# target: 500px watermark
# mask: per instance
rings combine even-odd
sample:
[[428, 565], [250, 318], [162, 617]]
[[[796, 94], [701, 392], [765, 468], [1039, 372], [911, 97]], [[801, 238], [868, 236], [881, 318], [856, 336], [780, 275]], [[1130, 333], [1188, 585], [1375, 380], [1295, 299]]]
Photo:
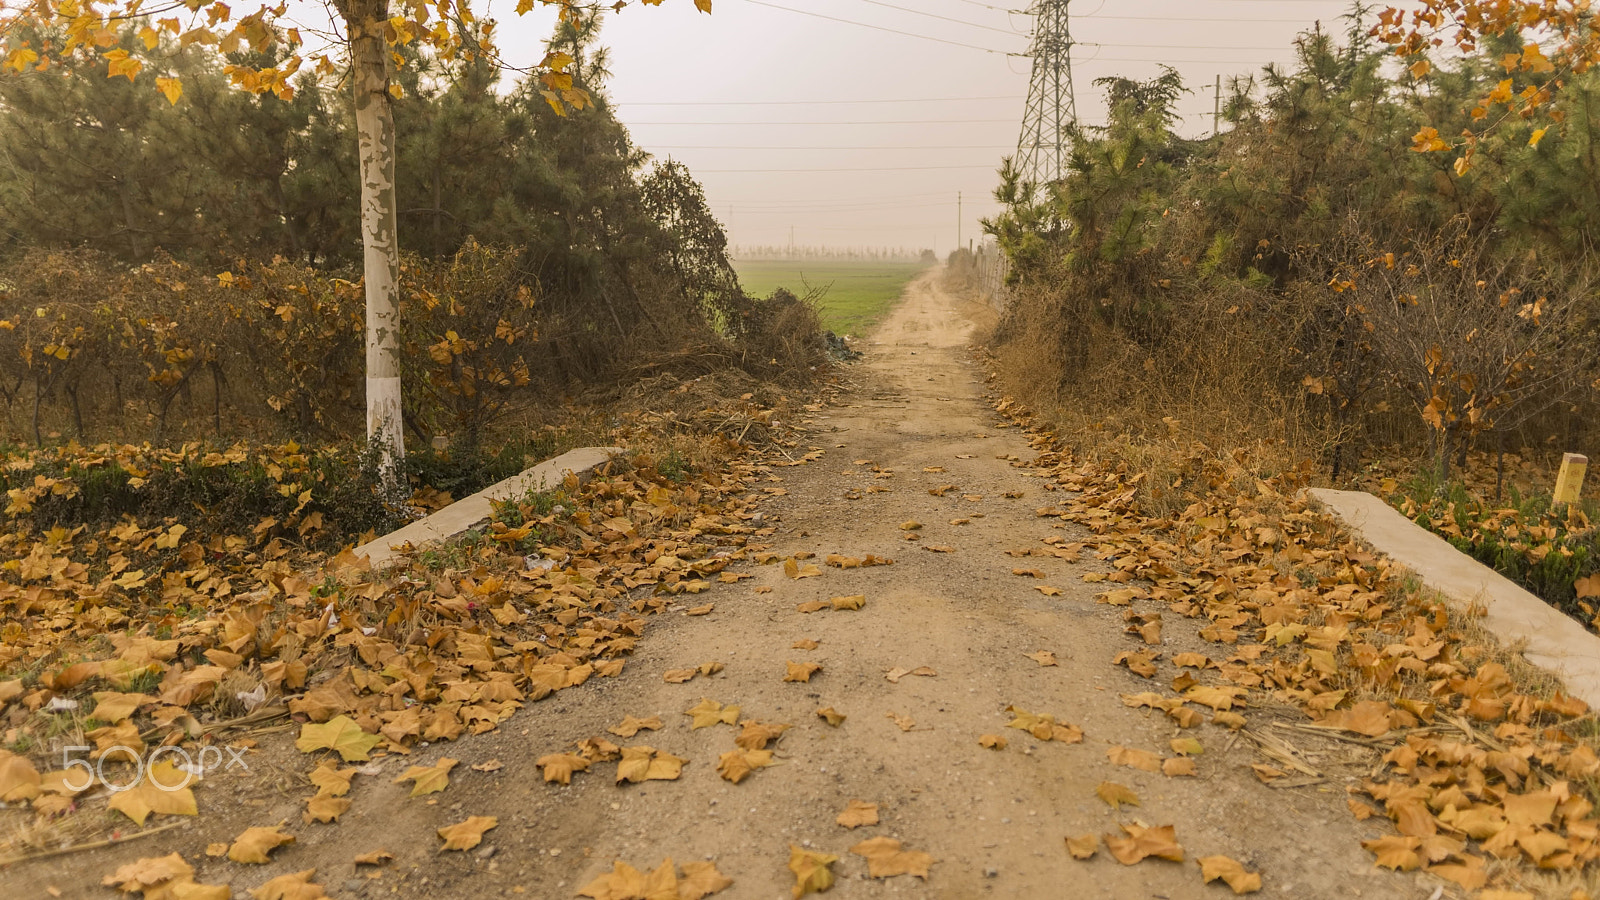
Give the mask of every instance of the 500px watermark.
[[[168, 792], [183, 790], [199, 778], [219, 768], [226, 772], [236, 767], [248, 772], [249, 767], [243, 756], [245, 750], [233, 747], [203, 746], [194, 755], [182, 747], [160, 746], [144, 758], [133, 748], [120, 745], [105, 748], [94, 763], [85, 758], [74, 758], [75, 754], [89, 754], [96, 748], [73, 744], [62, 749], [62, 768], [64, 772], [82, 768], [86, 780], [81, 784], [74, 784], [71, 774], [63, 777], [62, 785], [74, 793], [86, 790], [98, 781], [114, 793], [129, 790], [146, 780], [160, 790]], [[124, 757], [134, 766], [133, 777], [125, 783], [117, 783], [108, 778], [104, 767], [108, 760], [119, 761]], [[164, 755], [173, 757], [172, 768], [183, 775], [178, 783], [163, 783], [156, 776], [156, 764]]]

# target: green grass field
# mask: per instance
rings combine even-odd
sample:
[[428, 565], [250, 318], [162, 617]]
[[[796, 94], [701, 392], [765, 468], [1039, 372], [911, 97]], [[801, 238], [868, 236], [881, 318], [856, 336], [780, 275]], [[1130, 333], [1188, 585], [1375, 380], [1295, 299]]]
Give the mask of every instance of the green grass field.
[[734, 264], [746, 293], [764, 298], [781, 286], [802, 297], [811, 288], [828, 288], [817, 302], [825, 327], [839, 334], [859, 335], [877, 323], [900, 296], [906, 284], [926, 266], [916, 263], [845, 262], [837, 261], [742, 261]]

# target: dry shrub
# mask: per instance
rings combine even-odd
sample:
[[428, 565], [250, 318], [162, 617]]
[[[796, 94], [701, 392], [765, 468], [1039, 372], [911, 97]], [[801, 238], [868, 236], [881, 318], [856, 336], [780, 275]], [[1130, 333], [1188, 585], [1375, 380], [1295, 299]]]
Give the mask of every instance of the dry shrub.
[[742, 352], [741, 363], [747, 370], [771, 378], [809, 378], [811, 373], [828, 362], [828, 347], [814, 297], [801, 297], [779, 288], [770, 298], [757, 302], [739, 346]]
[[1106, 312], [1112, 302], [1086, 298], [1075, 280], [1067, 279], [1058, 286], [1025, 285], [1017, 288], [990, 345], [1003, 391], [1031, 406], [1077, 454], [1113, 454], [1138, 467], [1150, 468], [1145, 492], [1160, 495], [1195, 459], [1243, 454], [1268, 478], [1322, 452], [1332, 438], [1307, 412], [1305, 389], [1298, 383], [1297, 332], [1303, 325], [1293, 303], [1234, 279], [1210, 279], [1152, 287], [1144, 316], [1143, 339], [1136, 339], [1133, 329], [1112, 324]]
[[[264, 263], [241, 260], [219, 274], [166, 258], [134, 268], [90, 251], [33, 251], [0, 266], [0, 392], [6, 436], [38, 442], [67, 433], [87, 441], [244, 438], [355, 439], [364, 432], [364, 295], [359, 280], [281, 260]], [[469, 450], [480, 444], [486, 431], [546, 409], [559, 397], [663, 374], [686, 378], [732, 369], [784, 381], [809, 380], [828, 358], [815, 306], [782, 290], [766, 301], [738, 294], [718, 307], [726, 327], [716, 327], [704, 304], [676, 302], [674, 293], [642, 273], [619, 289], [580, 296], [544, 289], [524, 251], [467, 242], [454, 257], [435, 261], [408, 258], [402, 267], [401, 312], [407, 431], [422, 442], [444, 433]]]

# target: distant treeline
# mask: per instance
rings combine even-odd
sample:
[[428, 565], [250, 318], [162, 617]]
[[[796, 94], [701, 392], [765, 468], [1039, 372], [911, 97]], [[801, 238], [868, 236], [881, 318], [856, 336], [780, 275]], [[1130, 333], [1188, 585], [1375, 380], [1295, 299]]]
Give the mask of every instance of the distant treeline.
[[736, 246], [730, 255], [735, 259], [749, 261], [788, 261], [797, 260], [820, 261], [851, 261], [913, 263], [936, 263], [936, 257], [931, 249], [913, 250], [905, 247], [857, 248], [845, 247], [769, 245]]

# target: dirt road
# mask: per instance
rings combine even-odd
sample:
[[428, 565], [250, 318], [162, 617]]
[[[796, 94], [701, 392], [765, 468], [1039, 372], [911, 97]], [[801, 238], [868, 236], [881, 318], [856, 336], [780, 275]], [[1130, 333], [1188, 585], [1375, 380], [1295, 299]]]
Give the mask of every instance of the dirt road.
[[[1344, 775], [1290, 789], [1266, 786], [1248, 768], [1261, 760], [1250, 742], [1210, 722], [1182, 731], [1162, 713], [1127, 707], [1119, 696], [1163, 687], [1111, 663], [1117, 652], [1138, 647], [1119, 608], [1094, 602], [1101, 589], [1081, 577], [1108, 567], [1095, 559], [1013, 558], [1004, 551], [1077, 540], [1073, 528], [1035, 513], [1067, 499], [1032, 467], [1028, 437], [993, 413], [967, 347], [973, 320], [930, 274], [916, 280], [850, 375], [856, 386], [810, 422], [801, 447], [824, 452], [808, 465], [770, 470], [762, 513], [777, 562], [747, 565], [750, 580], [718, 585], [684, 605], [715, 604], [710, 615], [656, 619], [621, 677], [595, 680], [528, 707], [492, 734], [419, 750], [359, 781], [353, 805], [337, 826], [301, 826], [302, 790], [273, 791], [271, 770], [258, 771], [236, 814], [201, 817], [180, 841], [33, 865], [3, 877], [26, 887], [77, 883], [70, 866], [97, 877], [133, 857], [230, 839], [244, 825], [288, 820], [299, 839], [262, 868], [189, 855], [207, 881], [231, 881], [238, 895], [277, 874], [312, 868], [333, 896], [569, 898], [620, 859], [644, 870], [663, 860], [710, 860], [734, 882], [718, 898], [787, 898], [795, 879], [787, 867], [791, 844], [838, 856], [831, 897], [1187, 898], [1232, 896], [1220, 881], [1206, 886], [1194, 858], [1223, 853], [1262, 873], [1265, 897], [1430, 897], [1437, 881], [1376, 870], [1358, 841], [1383, 832], [1347, 811]], [[618, 743], [651, 745], [688, 760], [678, 780], [615, 785], [609, 766], [576, 775], [570, 787], [542, 783], [533, 761], [615, 726], [627, 716], [659, 716], [665, 726]], [[776, 764], [731, 785], [715, 769], [740, 732], [724, 724], [693, 730], [684, 712], [704, 698], [741, 707], [744, 719], [793, 725], [773, 746]], [[1172, 825], [1186, 861], [1151, 859], [1126, 867], [1101, 850], [1086, 862], [1072, 859], [1063, 842], [1069, 835], [1121, 833], [1118, 824]], [[875, 880], [851, 846], [879, 835], [936, 858], [925, 882], [909, 874]], [[1176, 777], [1113, 764], [1107, 752], [1119, 746], [1174, 757], [1169, 740], [1198, 738], [1197, 775]], [[448, 791], [409, 801], [393, 775], [441, 756], [461, 759]], [[440, 854], [433, 830], [469, 815], [496, 816], [500, 822], [475, 852]], [[1082, 742], [1043, 741], [1012, 727], [1009, 705], [1081, 728]], [[1162, 647], [1168, 654], [1209, 649], [1188, 621], [1169, 616]], [[834, 821], [852, 799], [878, 804], [880, 824], [848, 830]], [[374, 878], [353, 869], [353, 856], [383, 847], [397, 858]], [[1132, 789], [1141, 805], [1114, 810], [1095, 793], [1108, 780]], [[723, 671], [682, 684], [665, 683], [663, 672], [716, 661]], [[828, 555], [892, 557], [888, 566], [843, 569], [824, 564]], [[800, 612], [802, 603], [864, 595], [862, 609]], [[1313, 748], [1323, 771], [1341, 771], [1341, 744]], [[789, 662], [821, 664], [809, 682], [785, 682]], [[781, 559], [805, 553], [796, 566], [816, 565], [817, 576], [790, 578]], [[815, 713], [824, 706], [848, 716], [835, 728]], [[1006, 737], [1004, 750], [979, 746], [983, 734]], [[492, 773], [468, 770], [493, 758], [503, 765]], [[894, 668], [937, 673], [886, 678]], [[1271, 709], [1246, 709], [1254, 727]], [[1027, 655], [1053, 652], [1054, 667]]]

